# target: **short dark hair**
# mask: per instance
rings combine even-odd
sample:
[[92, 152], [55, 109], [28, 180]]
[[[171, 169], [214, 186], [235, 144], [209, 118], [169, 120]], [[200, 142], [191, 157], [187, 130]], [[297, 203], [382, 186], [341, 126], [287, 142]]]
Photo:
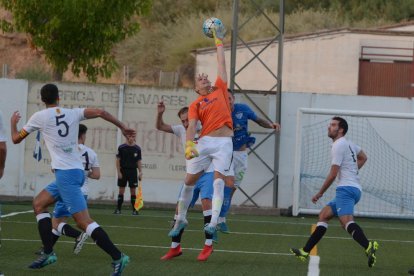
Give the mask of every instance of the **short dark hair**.
[[46, 104], [55, 104], [57, 101], [59, 97], [59, 93], [58, 88], [55, 84], [47, 84], [43, 86], [40, 91], [41, 95], [41, 100]]
[[348, 124], [346, 120], [341, 117], [337, 116], [336, 116], [331, 119], [334, 120], [335, 120], [339, 122], [339, 128], [342, 128], [343, 130], [343, 135], [345, 135], [347, 133], [348, 129]]
[[87, 129], [86, 125], [82, 124], [79, 124], [79, 126], [78, 139], [80, 139], [83, 134], [86, 134], [87, 130]]
[[177, 115], [178, 115], [179, 118], [182, 114], [187, 113], [188, 113], [189, 108], [188, 107], [184, 107], [179, 110]]

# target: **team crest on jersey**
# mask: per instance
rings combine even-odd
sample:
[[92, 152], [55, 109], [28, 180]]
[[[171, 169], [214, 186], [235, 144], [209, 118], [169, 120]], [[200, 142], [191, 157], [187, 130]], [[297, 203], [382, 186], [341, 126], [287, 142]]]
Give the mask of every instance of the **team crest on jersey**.
[[241, 119], [243, 118], [243, 113], [241, 112], [239, 112], [235, 114], [235, 117], [240, 120]]
[[134, 153], [134, 157], [137, 157], [137, 153]]
[[204, 98], [203, 100], [199, 102], [199, 105], [202, 105], [205, 101], [207, 103], [209, 101], [208, 98]]
[[60, 114], [61, 113], [59, 108], [57, 108], [56, 111], [57, 114]]

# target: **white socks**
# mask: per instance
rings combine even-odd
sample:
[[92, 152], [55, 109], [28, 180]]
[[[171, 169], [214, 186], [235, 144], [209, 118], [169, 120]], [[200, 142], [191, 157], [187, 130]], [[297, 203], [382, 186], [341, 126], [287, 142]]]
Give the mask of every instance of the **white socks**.
[[211, 220], [210, 225], [211, 226], [215, 227], [217, 225], [218, 219], [221, 209], [223, 203], [224, 193], [224, 186], [225, 184], [223, 179], [219, 178], [218, 178], [214, 180], [213, 185], [214, 191], [212, 201], [212, 216]]
[[186, 218], [187, 211], [191, 202], [193, 195], [194, 186], [190, 186], [184, 184], [181, 190], [179, 199], [178, 204], [177, 213], [177, 220], [184, 221]]

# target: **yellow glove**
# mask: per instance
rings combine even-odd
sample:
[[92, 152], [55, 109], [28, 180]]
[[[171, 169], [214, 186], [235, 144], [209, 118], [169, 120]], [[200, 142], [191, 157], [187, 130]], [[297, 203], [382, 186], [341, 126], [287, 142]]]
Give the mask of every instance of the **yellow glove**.
[[192, 158], [200, 156], [196, 148], [196, 144], [192, 141], [191, 142], [190, 140], [186, 142], [185, 157], [188, 160], [192, 159]]
[[212, 31], [213, 33], [213, 39], [214, 37], [215, 44], [217, 47], [222, 46], [223, 46], [223, 39], [224, 37], [219, 38], [216, 31], [213, 27]]

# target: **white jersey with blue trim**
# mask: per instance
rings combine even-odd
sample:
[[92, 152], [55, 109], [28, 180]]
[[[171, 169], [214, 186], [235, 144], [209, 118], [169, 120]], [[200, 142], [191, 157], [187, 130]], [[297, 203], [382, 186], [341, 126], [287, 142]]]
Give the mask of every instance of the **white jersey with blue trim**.
[[5, 128], [4, 125], [3, 116], [0, 110], [0, 142], [5, 142], [7, 141]]
[[81, 155], [78, 146], [78, 140], [79, 122], [85, 119], [84, 114], [84, 108], [79, 108], [69, 109], [58, 107], [51, 107], [34, 113], [23, 128], [28, 134], [39, 129], [42, 133], [52, 161], [51, 162], [52, 169], [59, 169], [63, 170], [74, 169], [83, 169]]
[[360, 183], [360, 179], [358, 173], [357, 155], [360, 153], [361, 149], [359, 146], [349, 141], [345, 137], [341, 137], [335, 141], [332, 145], [331, 153], [332, 159], [331, 165], [339, 165], [339, 171], [337, 177], [337, 186], [350, 186], [355, 187], [362, 190]]
[[82, 193], [85, 195], [89, 194], [88, 193], [88, 185], [89, 181], [88, 174], [91, 170], [93, 168], [98, 168], [100, 167], [97, 155], [94, 150], [88, 147], [83, 144], [79, 144], [79, 149], [82, 157], [82, 161], [84, 168], [85, 178], [84, 183], [81, 189]]

